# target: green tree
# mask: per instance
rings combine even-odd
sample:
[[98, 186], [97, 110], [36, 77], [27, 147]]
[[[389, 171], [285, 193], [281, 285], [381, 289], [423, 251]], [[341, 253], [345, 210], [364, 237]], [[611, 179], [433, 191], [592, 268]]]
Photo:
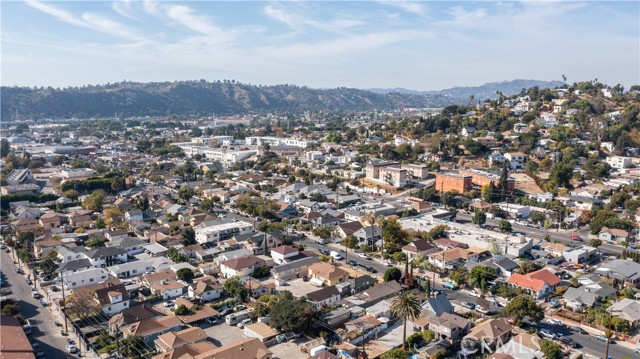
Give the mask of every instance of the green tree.
[[9, 154], [10, 150], [10, 145], [9, 141], [5, 138], [2, 138], [0, 141], [0, 158], [4, 158]]
[[541, 265], [535, 262], [526, 260], [521, 262], [518, 271], [519, 274], [525, 274], [533, 272], [541, 269], [542, 267]]
[[126, 184], [123, 178], [121, 177], [114, 177], [111, 183], [111, 189], [114, 191], [120, 191], [126, 188]]
[[270, 316], [270, 323], [273, 327], [282, 332], [287, 332], [291, 331], [296, 332], [300, 332], [306, 329], [310, 321], [313, 314], [313, 309], [308, 301], [304, 298], [295, 299], [289, 291], [280, 292], [278, 301], [272, 305]]
[[397, 252], [400, 248], [409, 243], [410, 237], [407, 231], [403, 229], [399, 222], [394, 218], [384, 221], [382, 233], [382, 237], [384, 244], [385, 248], [384, 248], [387, 253], [392, 253]]
[[188, 283], [192, 283], [191, 282], [195, 276], [195, 275], [191, 269], [187, 268], [180, 268], [176, 273], [176, 277], [180, 280], [184, 281]]
[[588, 245], [592, 247], [597, 248], [602, 245], [602, 240], [595, 238], [593, 239], [591, 239], [588, 243]]
[[476, 212], [473, 217], [472, 219], [474, 224], [481, 225], [485, 224], [486, 222], [486, 214], [483, 212]]
[[468, 281], [468, 272], [462, 267], [450, 274], [450, 279], [458, 285], [462, 285]]
[[187, 262], [188, 258], [183, 254], [179, 252], [176, 248], [170, 247], [167, 252], [167, 257], [173, 261], [173, 262], [178, 263]]
[[106, 194], [103, 190], [96, 190], [91, 194], [86, 197], [83, 203], [83, 208], [87, 210], [94, 211], [101, 211], [103, 206], [104, 199]]
[[545, 359], [559, 359], [563, 358], [563, 349], [561, 345], [552, 341], [548, 340], [543, 340], [540, 344], [540, 349], [544, 355]]
[[188, 245], [192, 245], [197, 243], [195, 239], [195, 230], [191, 227], [187, 227], [183, 229], [182, 229], [181, 233], [183, 240], [183, 245], [188, 246]]
[[195, 189], [192, 188], [187, 186], [184, 186], [179, 189], [177, 193], [180, 198], [185, 201], [189, 201], [191, 198], [197, 194], [195, 190]]
[[47, 253], [39, 265], [40, 269], [47, 275], [51, 277], [57, 277], [57, 272], [58, 264], [61, 260], [57, 257], [58, 253], [55, 249]]
[[343, 239], [342, 243], [345, 247], [349, 248], [354, 249], [358, 247], [359, 243], [356, 237], [352, 235], [348, 235], [345, 239]]
[[511, 301], [502, 309], [502, 313], [506, 316], [510, 317], [517, 323], [521, 324], [525, 318], [529, 318], [530, 321], [537, 322], [541, 321], [544, 317], [544, 312], [529, 296], [520, 295]]
[[224, 289], [230, 294], [237, 298], [241, 298], [241, 299], [245, 298], [248, 293], [242, 282], [238, 276], [232, 276], [225, 281], [223, 285]]
[[390, 350], [382, 354], [380, 358], [383, 359], [405, 359], [409, 358], [409, 353], [402, 348], [396, 348], [391, 350]]
[[496, 278], [496, 273], [494, 269], [489, 267], [483, 266], [477, 266], [472, 268], [469, 274], [469, 285], [474, 288], [480, 288], [485, 293], [487, 289], [487, 282], [495, 278]]
[[501, 220], [499, 223], [499, 228], [502, 233], [512, 232], [512, 227], [511, 223], [507, 220]]
[[397, 281], [401, 279], [402, 278], [402, 274], [401, 270], [395, 267], [391, 267], [386, 270], [384, 274], [383, 278], [385, 282], [393, 281]]
[[501, 175], [499, 179], [498, 186], [499, 191], [504, 195], [508, 192], [509, 169], [508, 167], [509, 165], [506, 160], [505, 162], [502, 169]]
[[185, 315], [189, 313], [189, 309], [183, 304], [181, 304], [175, 309], [174, 314], [178, 316]]
[[497, 190], [492, 180], [490, 183], [483, 186], [482, 185], [481, 191], [481, 195], [482, 199], [489, 203], [493, 203], [495, 200], [495, 195], [497, 191]]
[[406, 327], [408, 319], [416, 319], [420, 314], [422, 308], [418, 299], [410, 292], [401, 292], [396, 295], [392, 300], [390, 310], [392, 314], [402, 319], [403, 321], [403, 348], [406, 349]]

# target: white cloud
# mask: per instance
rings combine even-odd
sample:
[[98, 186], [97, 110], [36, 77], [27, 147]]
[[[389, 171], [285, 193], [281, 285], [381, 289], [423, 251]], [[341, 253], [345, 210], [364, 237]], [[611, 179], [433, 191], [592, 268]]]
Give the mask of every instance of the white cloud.
[[344, 18], [338, 18], [328, 21], [323, 21], [315, 19], [299, 13], [289, 12], [281, 8], [271, 4], [264, 7], [264, 13], [272, 19], [283, 23], [294, 30], [302, 32], [311, 28], [327, 32], [341, 32], [348, 29], [366, 24], [366, 22], [360, 19]]
[[120, 0], [112, 3], [112, 8], [115, 12], [124, 17], [131, 19], [137, 20], [138, 18], [134, 15], [132, 13], [133, 10], [131, 4], [131, 0]]
[[144, 37], [136, 35], [132, 30], [119, 23], [92, 13], [85, 13], [78, 17], [67, 11], [35, 0], [28, 0], [27, 5], [52, 16], [59, 20], [73, 25], [87, 28], [117, 37], [137, 41], [147, 41]]
[[404, 11], [410, 13], [420, 16], [425, 16], [425, 10], [424, 5], [420, 3], [415, 1], [393, 0], [383, 0], [379, 3], [386, 5], [400, 8]]

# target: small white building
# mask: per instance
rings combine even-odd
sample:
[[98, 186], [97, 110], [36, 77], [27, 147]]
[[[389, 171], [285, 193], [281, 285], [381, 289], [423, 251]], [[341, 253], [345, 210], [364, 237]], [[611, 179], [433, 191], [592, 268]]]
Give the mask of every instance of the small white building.
[[102, 268], [91, 268], [79, 271], [63, 276], [63, 281], [66, 289], [73, 289], [89, 285], [101, 283], [107, 281], [110, 277], [108, 271]]
[[271, 256], [276, 264], [282, 264], [287, 263], [287, 259], [290, 258], [295, 257], [299, 255], [299, 251], [295, 248], [287, 245], [282, 246], [271, 249]]
[[228, 239], [236, 235], [251, 233], [254, 225], [248, 222], [223, 219], [208, 222], [204, 222], [195, 227], [195, 238], [197, 242], [201, 244], [210, 243], [217, 243], [220, 241]]
[[620, 169], [628, 168], [633, 166], [633, 162], [631, 157], [617, 156], [611, 156], [606, 158], [606, 162], [613, 168]]

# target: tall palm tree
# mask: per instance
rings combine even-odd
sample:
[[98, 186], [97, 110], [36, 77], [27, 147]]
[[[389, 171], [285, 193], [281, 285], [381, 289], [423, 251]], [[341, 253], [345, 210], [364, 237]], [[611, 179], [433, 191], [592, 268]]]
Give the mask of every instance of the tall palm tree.
[[406, 328], [408, 319], [414, 319], [420, 316], [421, 309], [420, 302], [416, 298], [413, 293], [409, 292], [399, 292], [392, 300], [390, 309], [392, 314], [399, 317], [403, 319], [403, 349], [407, 350], [406, 349]]
[[[384, 239], [382, 235], [381, 225], [383, 224], [383, 217], [375, 214], [374, 212], [369, 212], [366, 216], [366, 221], [373, 227], [372, 230], [372, 235], [374, 239], [375, 237], [375, 229], [378, 228], [379, 231], [381, 235], [381, 239], [382, 243], [381, 248], [381, 256], [384, 260]], [[375, 225], [378, 224], [378, 227]]]

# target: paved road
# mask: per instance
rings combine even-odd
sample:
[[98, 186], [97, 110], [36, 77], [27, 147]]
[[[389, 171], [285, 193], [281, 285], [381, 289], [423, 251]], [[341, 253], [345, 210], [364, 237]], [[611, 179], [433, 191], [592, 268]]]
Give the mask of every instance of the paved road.
[[[529, 237], [542, 240], [548, 234], [551, 240], [570, 245], [576, 245], [581, 243], [571, 239], [570, 236], [573, 232], [540, 229], [512, 224], [512, 232], [521, 232]], [[607, 254], [620, 256], [624, 248], [603, 243], [598, 249], [602, 252]], [[472, 215], [460, 211], [456, 216], [456, 221], [463, 223], [472, 223]], [[589, 241], [587, 238], [589, 231], [582, 230], [576, 233], [584, 239], [585, 243]], [[500, 220], [492, 219], [487, 219], [486, 225], [497, 226], [499, 221]]]
[[[545, 322], [537, 324], [536, 327], [549, 329], [555, 333], [559, 333], [570, 338], [580, 345], [580, 348], [575, 349], [598, 358], [605, 358], [606, 345], [605, 343], [597, 340], [592, 336], [584, 334], [579, 334], [569, 331], [568, 327], [552, 325]], [[611, 343], [609, 349], [609, 356], [614, 359], [631, 358], [639, 357], [632, 350], [616, 343]]]
[[13, 262], [11, 255], [4, 251], [0, 251], [0, 258], [2, 271], [5, 282], [3, 289], [8, 289], [12, 292], [8, 297], [14, 298], [20, 306], [22, 315], [25, 319], [29, 319], [34, 326], [32, 334], [28, 336], [31, 343], [39, 343], [43, 349], [48, 359], [67, 358], [66, 348], [66, 338], [60, 334], [60, 328], [56, 327], [54, 323], [54, 314], [40, 304], [39, 301], [32, 297], [32, 293], [31, 286], [28, 285], [24, 276], [15, 272], [16, 266]]

